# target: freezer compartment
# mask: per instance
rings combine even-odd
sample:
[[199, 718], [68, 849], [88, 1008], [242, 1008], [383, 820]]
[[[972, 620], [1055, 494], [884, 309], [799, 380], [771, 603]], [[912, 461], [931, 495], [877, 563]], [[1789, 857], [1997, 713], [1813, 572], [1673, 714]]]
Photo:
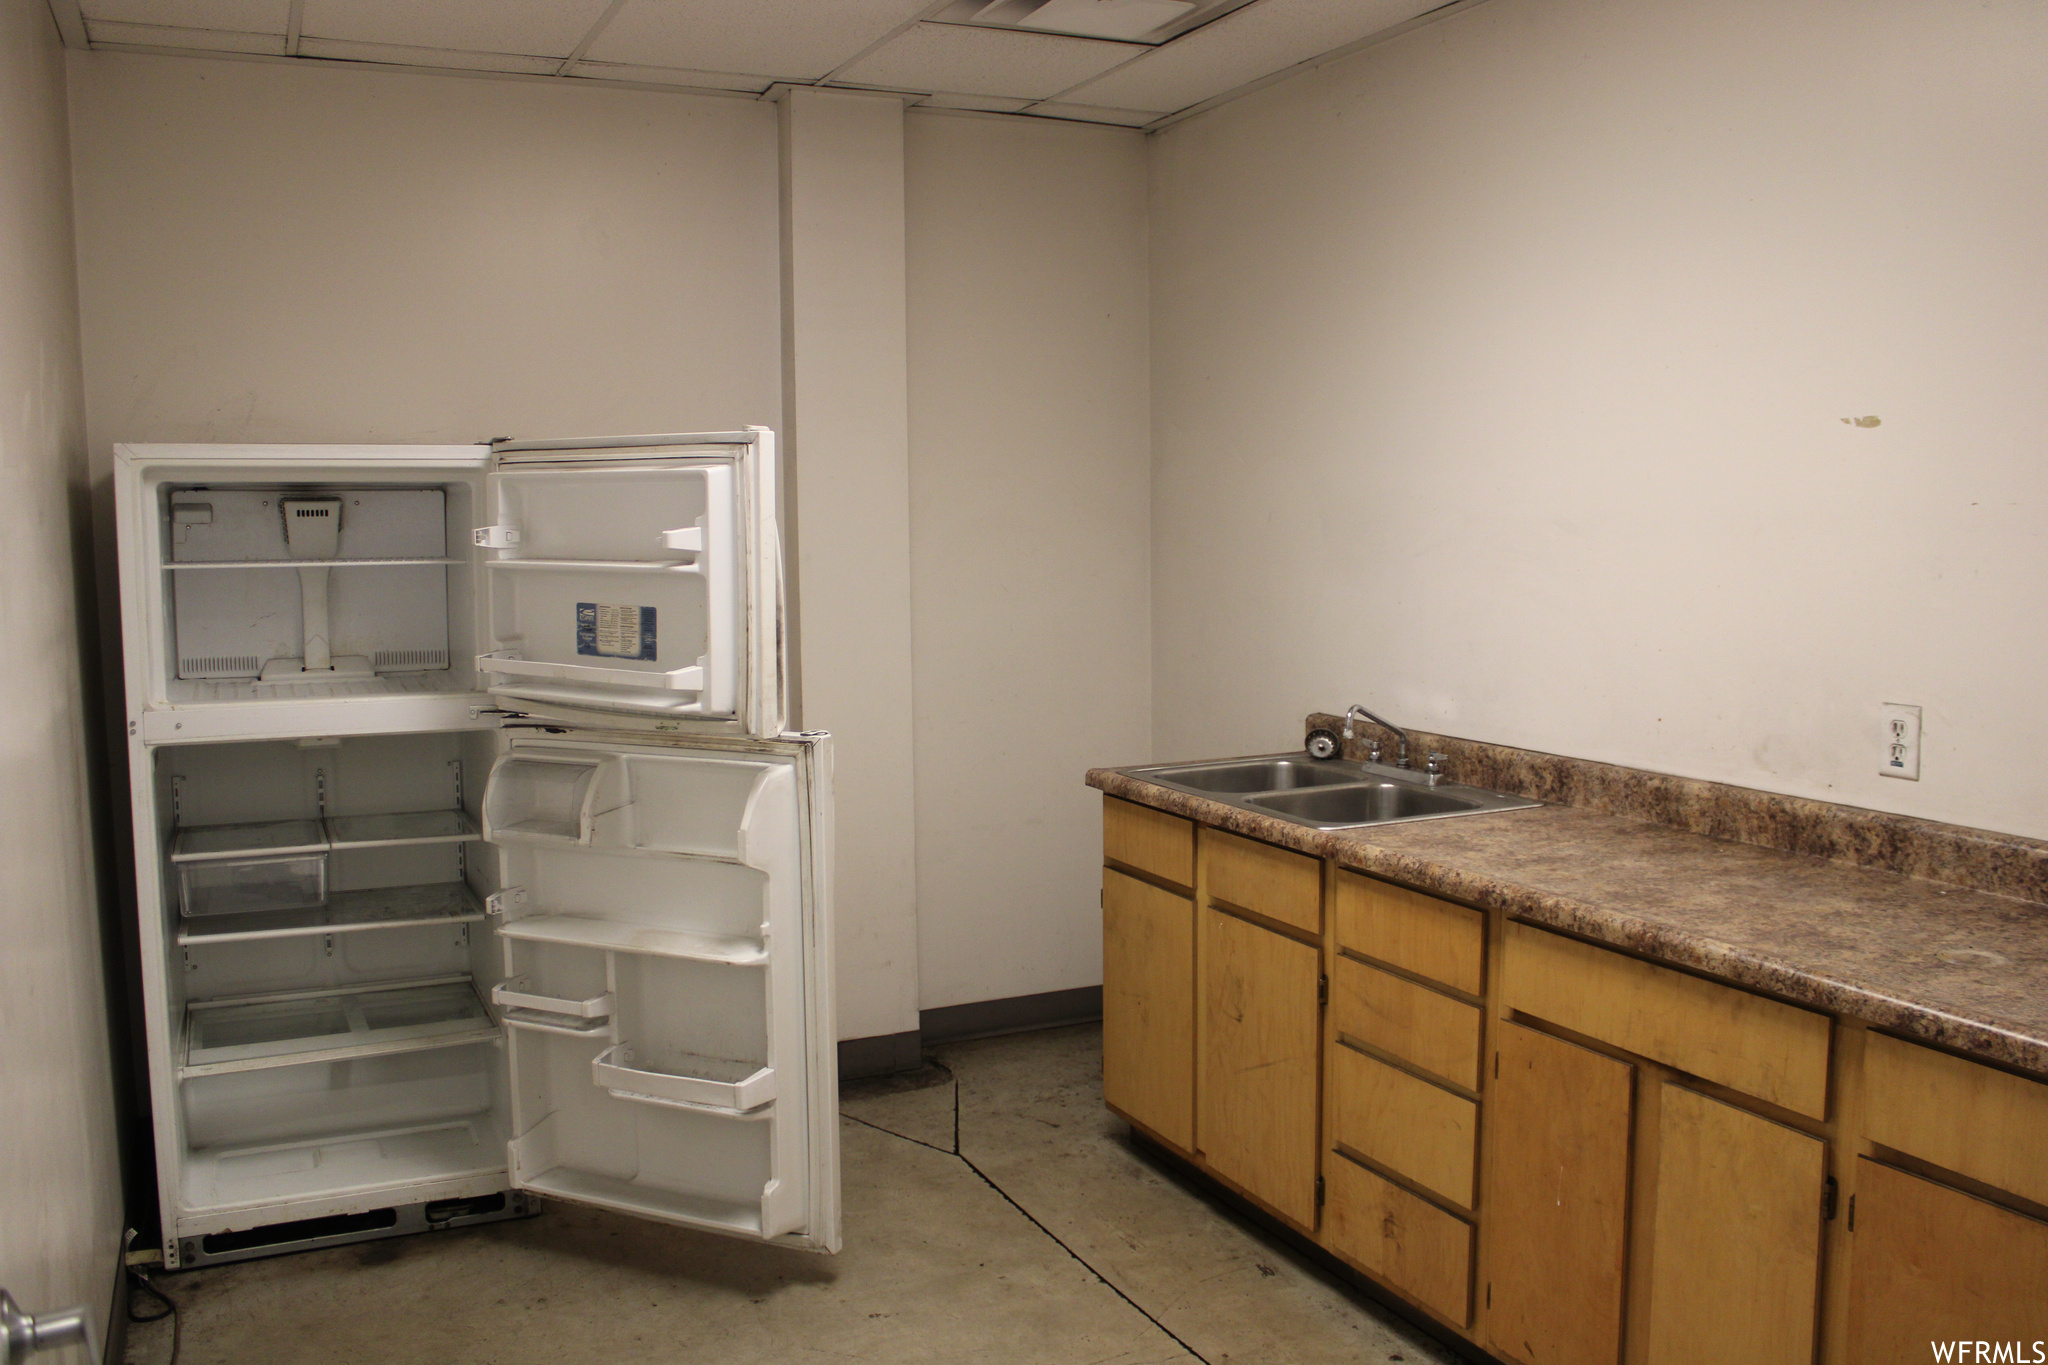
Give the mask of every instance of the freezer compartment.
[[442, 489], [280, 485], [209, 486], [169, 490], [164, 500], [169, 546], [162, 566], [171, 579], [175, 674], [178, 680], [268, 679], [320, 682], [398, 672], [445, 671], [451, 667], [448, 568], [460, 562], [449, 553], [448, 493]]

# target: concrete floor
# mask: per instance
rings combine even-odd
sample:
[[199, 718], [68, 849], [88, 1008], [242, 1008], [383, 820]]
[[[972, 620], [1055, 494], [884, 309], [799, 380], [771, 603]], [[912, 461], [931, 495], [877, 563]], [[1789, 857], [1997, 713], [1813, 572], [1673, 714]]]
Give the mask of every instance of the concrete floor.
[[[734, 1241], [554, 1202], [540, 1218], [193, 1271], [160, 1279], [182, 1308], [182, 1365], [586, 1365], [716, 1361], [723, 1365], [780, 1365], [804, 1359], [1066, 1365], [1356, 1365], [1390, 1360], [1445, 1365], [1457, 1358], [1235, 1215], [1131, 1138], [1100, 1105], [1099, 1028], [1083, 1026], [937, 1047], [922, 1073], [848, 1085], [842, 1107], [846, 1247], [833, 1258]], [[127, 1365], [162, 1365], [171, 1350], [168, 1324], [131, 1327]]]

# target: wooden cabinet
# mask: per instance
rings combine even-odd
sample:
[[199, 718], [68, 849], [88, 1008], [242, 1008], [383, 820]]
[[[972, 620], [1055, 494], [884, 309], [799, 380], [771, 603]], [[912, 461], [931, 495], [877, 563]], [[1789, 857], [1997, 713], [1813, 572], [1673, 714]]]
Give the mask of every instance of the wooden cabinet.
[[1313, 1229], [1316, 1217], [1320, 954], [1315, 947], [1212, 906], [1202, 909], [1199, 954], [1200, 1007], [1196, 1083], [1196, 1147], [1214, 1171], [1301, 1227]]
[[1330, 964], [1330, 1005], [1335, 1039], [1389, 1055], [1468, 1092], [1476, 1092], [1480, 1084], [1481, 1010], [1475, 1005], [1339, 953]]
[[1110, 1107], [1473, 1343], [1520, 1365], [1888, 1365], [1932, 1359], [1929, 1342], [2018, 1342], [2022, 1360], [2048, 1338], [2048, 1084], [1757, 993], [1338, 867], [1112, 797], [1104, 808], [1104, 1093]]
[[1132, 802], [1105, 796], [1103, 808], [1105, 863], [1190, 891], [1194, 883], [1194, 823]]
[[[1930, 1351], [1930, 1343], [1977, 1342], [2018, 1344], [2018, 1350], [1997, 1359], [2034, 1360], [2036, 1344], [2048, 1338], [2048, 1224], [1866, 1157], [1857, 1162], [1852, 1252], [1848, 1359], [1858, 1365], [1919, 1365], [1939, 1357]], [[1972, 1351], [1951, 1359], [1989, 1359]]]
[[1219, 831], [1205, 829], [1201, 836], [1201, 857], [1204, 894], [1210, 902], [1257, 916], [1308, 935], [1321, 934], [1321, 863], [1310, 857]]
[[1825, 1172], [1825, 1143], [1812, 1136], [1686, 1088], [1664, 1082], [1658, 1105], [1648, 1359], [1658, 1365], [1807, 1365], [1813, 1358], [1819, 1284]]
[[1615, 1365], [1619, 1358], [1625, 1288], [1633, 1070], [1628, 1064], [1515, 1023], [1502, 1023], [1497, 1034], [1498, 1073], [1490, 1102], [1493, 1127], [1484, 1224], [1488, 1276], [1487, 1333], [1491, 1349], [1526, 1365]]
[[1481, 912], [1355, 873], [1340, 870], [1335, 876], [1333, 896], [1337, 947], [1476, 998], [1482, 990], [1486, 916]]
[[1872, 1141], [2048, 1206], [2048, 1085], [1874, 1032], [1866, 1037], [1864, 1064], [1867, 1098], [1865, 1131]]
[[1439, 1198], [1468, 1210], [1473, 1204], [1478, 1128], [1478, 1104], [1446, 1087], [1340, 1043], [1330, 1052], [1328, 1081], [1334, 1148], [1392, 1171]]
[[1117, 1112], [1185, 1151], [1194, 1147], [1195, 911], [1193, 901], [1108, 867], [1103, 874], [1104, 988], [1103, 1005], [1103, 1084], [1105, 1101]]
[[1503, 1008], [1525, 1013], [1816, 1119], [1825, 1117], [1830, 1028], [1828, 1016], [1639, 960], [1524, 924], [1508, 924]]
[[1473, 1230], [1470, 1224], [1340, 1155], [1326, 1162], [1327, 1199], [1324, 1214], [1324, 1241], [1330, 1248], [1460, 1328], [1470, 1323]]

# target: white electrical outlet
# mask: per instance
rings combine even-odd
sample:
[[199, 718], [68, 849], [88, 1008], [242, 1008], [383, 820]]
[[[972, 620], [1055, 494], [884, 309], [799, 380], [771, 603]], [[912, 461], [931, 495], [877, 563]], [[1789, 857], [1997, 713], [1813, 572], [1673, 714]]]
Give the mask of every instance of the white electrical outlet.
[[1889, 777], [1918, 781], [1920, 775], [1921, 707], [1917, 705], [1885, 702], [1881, 708], [1884, 720], [1880, 774]]

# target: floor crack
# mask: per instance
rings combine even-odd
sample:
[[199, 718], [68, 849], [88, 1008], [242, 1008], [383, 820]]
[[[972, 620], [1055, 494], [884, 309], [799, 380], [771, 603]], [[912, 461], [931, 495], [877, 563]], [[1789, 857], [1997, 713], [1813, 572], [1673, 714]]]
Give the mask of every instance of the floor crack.
[[1208, 1359], [1103, 1274], [1035, 1216], [960, 1150], [960, 1086], [956, 1076], [954, 1083], [954, 1148], [949, 1152], [935, 1144], [907, 1136], [842, 1111], [842, 1116], [870, 1128], [957, 1159], [1041, 1233], [1120, 1299], [1201, 1365], [1213, 1365]]

